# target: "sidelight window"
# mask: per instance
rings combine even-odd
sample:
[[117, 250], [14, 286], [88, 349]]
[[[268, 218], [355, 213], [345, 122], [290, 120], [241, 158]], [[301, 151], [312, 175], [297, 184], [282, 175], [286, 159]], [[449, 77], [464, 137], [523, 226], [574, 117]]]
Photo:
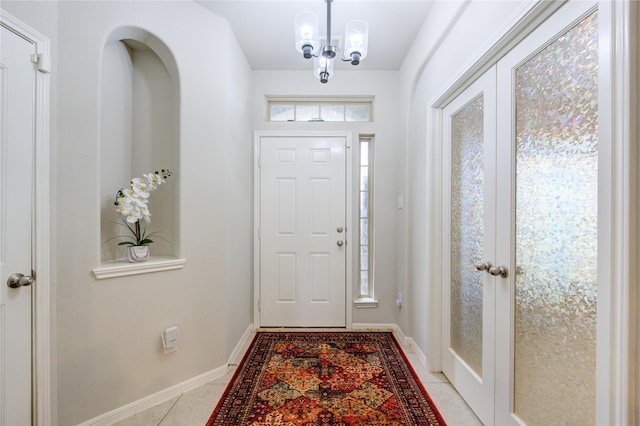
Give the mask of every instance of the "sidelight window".
[[358, 281], [359, 297], [357, 303], [361, 303], [373, 302], [374, 298], [372, 258], [373, 260], [372, 243], [373, 238], [372, 197], [373, 143], [373, 138], [369, 137], [361, 137], [359, 142], [360, 148], [359, 175], [359, 190], [358, 243]]

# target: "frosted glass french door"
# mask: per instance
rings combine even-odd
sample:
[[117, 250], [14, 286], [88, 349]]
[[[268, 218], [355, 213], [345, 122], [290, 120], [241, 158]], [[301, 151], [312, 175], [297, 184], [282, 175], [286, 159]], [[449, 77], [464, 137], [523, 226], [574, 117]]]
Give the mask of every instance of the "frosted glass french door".
[[467, 89], [444, 109], [444, 161], [446, 170], [443, 192], [445, 196], [443, 205], [445, 222], [443, 227], [445, 246], [443, 250], [443, 271], [449, 285], [443, 286], [443, 371], [465, 400], [485, 424], [493, 424], [494, 413], [495, 305], [495, 278], [476, 269], [478, 265], [487, 266], [484, 261], [495, 258], [495, 235], [496, 141], [495, 128], [496, 94], [496, 73], [494, 67]]
[[[495, 71], [496, 93], [495, 106], [488, 104], [488, 84], [481, 97], [462, 99], [463, 106], [444, 110], [445, 123], [450, 129], [444, 140], [451, 150], [448, 167], [450, 196], [447, 259], [445, 263], [445, 312], [450, 329], [444, 327], [443, 370], [484, 424], [569, 425], [594, 425], [596, 416], [596, 320], [598, 248], [598, 67], [598, 13], [591, 2], [568, 2], [498, 62]], [[482, 98], [482, 118], [466, 123], [465, 110], [476, 111]], [[494, 137], [485, 127], [496, 122]], [[485, 126], [484, 131], [474, 130], [479, 123]], [[455, 360], [452, 371], [447, 358]]]
[[498, 229], [496, 260], [510, 266], [510, 276], [497, 286], [497, 364], [511, 367], [498, 370], [497, 378], [496, 424], [518, 421], [530, 425], [566, 424], [571, 425], [594, 425], [596, 421], [596, 310], [597, 301], [599, 156], [598, 117], [598, 74], [600, 63], [598, 52], [598, 11], [588, 2], [569, 2], [498, 63], [498, 80], [505, 83], [498, 86], [498, 123], [510, 123], [507, 129], [498, 132], [498, 202], [511, 208], [498, 210], [498, 223], [511, 225]]

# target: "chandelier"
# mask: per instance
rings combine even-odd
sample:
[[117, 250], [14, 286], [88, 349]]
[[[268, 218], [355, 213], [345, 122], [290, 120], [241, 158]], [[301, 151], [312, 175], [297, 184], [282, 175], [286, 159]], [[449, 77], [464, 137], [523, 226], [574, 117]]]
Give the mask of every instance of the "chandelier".
[[353, 20], [346, 24], [344, 46], [341, 53], [337, 44], [332, 44], [331, 33], [331, 4], [334, 0], [325, 0], [327, 7], [327, 31], [322, 43], [319, 33], [318, 16], [308, 10], [298, 14], [295, 19], [296, 48], [307, 60], [314, 56], [314, 76], [325, 84], [334, 74], [334, 60], [336, 56], [345, 62], [349, 62], [353, 65], [357, 65], [367, 56], [368, 38], [368, 23], [362, 20]]

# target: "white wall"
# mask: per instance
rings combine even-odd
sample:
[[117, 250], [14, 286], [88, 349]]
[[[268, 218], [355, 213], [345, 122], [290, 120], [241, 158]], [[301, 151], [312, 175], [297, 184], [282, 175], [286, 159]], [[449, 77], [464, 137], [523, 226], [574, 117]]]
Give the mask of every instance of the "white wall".
[[[57, 371], [57, 424], [77, 424], [224, 365], [234, 346], [251, 322], [250, 274], [251, 238], [251, 135], [247, 107], [250, 69], [225, 21], [191, 2], [77, 2], [4, 2], [1, 6], [54, 40], [52, 139], [54, 145], [52, 192], [57, 204], [52, 206], [57, 235], [53, 249], [56, 275], [58, 356]], [[170, 184], [179, 185], [180, 210], [180, 256], [188, 260], [183, 270], [96, 281], [91, 272], [100, 262], [101, 94], [100, 76], [104, 46], [113, 30], [125, 26], [137, 27], [155, 35], [172, 51], [180, 76], [180, 175]], [[160, 332], [170, 324], [182, 327], [182, 344], [177, 352], [164, 356], [161, 349]]]
[[400, 71], [403, 99], [407, 104], [408, 127], [407, 148], [408, 189], [411, 204], [407, 238], [409, 255], [408, 278], [410, 282], [411, 304], [408, 332], [422, 352], [427, 354], [430, 340], [439, 340], [440, 333], [439, 324], [430, 324], [429, 319], [429, 297], [438, 297], [429, 290], [440, 280], [433, 272], [439, 249], [433, 243], [440, 230], [433, 198], [437, 190], [435, 174], [439, 172], [438, 163], [432, 159], [437, 147], [427, 144], [434, 129], [426, 127], [430, 103], [454, 82], [454, 78], [469, 67], [469, 61], [523, 2], [485, 1], [455, 2], [435, 2]]
[[227, 50], [225, 55], [229, 60], [219, 62], [224, 65], [222, 83], [225, 87], [226, 104], [225, 108], [228, 124], [226, 131], [227, 144], [224, 159], [226, 167], [225, 191], [226, 189], [225, 205], [218, 204], [216, 208], [226, 214], [225, 227], [226, 282], [227, 286], [226, 315], [227, 347], [232, 348], [238, 343], [252, 317], [253, 282], [253, 137], [251, 129], [250, 112], [251, 71], [235, 38], [231, 33], [227, 32], [225, 36]]
[[[356, 309], [349, 303], [348, 308], [353, 310], [353, 323], [379, 323], [386, 324], [397, 323], [402, 313], [396, 308], [395, 301], [398, 285], [403, 286], [403, 282], [398, 284], [397, 249], [403, 238], [396, 233], [396, 224], [405, 211], [396, 209], [396, 200], [400, 190], [399, 171], [404, 160], [403, 149], [404, 130], [402, 117], [398, 110], [400, 105], [398, 73], [394, 71], [373, 72], [350, 70], [337, 70], [334, 76], [326, 85], [314, 78], [310, 61], [308, 71], [254, 71], [251, 104], [254, 130], [285, 131], [352, 131], [354, 172], [357, 172], [358, 152], [357, 142], [359, 134], [375, 134], [374, 195], [374, 210], [375, 232], [374, 249], [375, 295], [379, 302], [377, 308]], [[308, 123], [288, 123], [266, 122], [266, 95], [301, 96], [309, 97], [318, 96], [375, 96], [374, 116], [374, 122]], [[357, 215], [358, 202], [354, 201], [354, 215]], [[357, 295], [357, 284], [354, 277], [354, 295]], [[357, 186], [354, 186], [354, 195], [357, 195]]]

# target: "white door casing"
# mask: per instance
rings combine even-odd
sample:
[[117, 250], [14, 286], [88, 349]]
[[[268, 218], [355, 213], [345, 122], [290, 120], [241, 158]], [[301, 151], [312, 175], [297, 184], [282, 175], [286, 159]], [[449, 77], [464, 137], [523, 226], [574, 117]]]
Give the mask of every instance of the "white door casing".
[[347, 180], [346, 173], [348, 142], [345, 136], [300, 136], [260, 137], [258, 147], [258, 188], [259, 195], [257, 224], [258, 236], [258, 309], [260, 326], [317, 327], [344, 327], [347, 323], [346, 301], [348, 267]]
[[31, 313], [32, 285], [11, 289], [6, 282], [13, 274], [32, 275], [32, 211], [34, 143], [34, 94], [36, 70], [30, 56], [36, 52], [33, 44], [1, 26], [0, 103], [0, 213], [0, 365], [0, 424], [31, 424], [31, 332], [32, 328]]
[[[50, 42], [45, 36], [0, 8], [0, 25], [4, 37], [5, 31], [10, 31], [32, 46], [28, 60], [30, 65], [30, 73], [34, 80], [31, 90], [23, 96], [32, 99], [32, 108], [30, 128], [32, 151], [31, 185], [28, 196], [31, 203], [30, 228], [30, 238], [28, 242], [31, 259], [28, 272], [35, 271], [38, 283], [31, 287], [31, 316], [26, 322], [30, 324], [29, 335], [31, 342], [31, 351], [20, 355], [30, 362], [32, 371], [28, 398], [31, 408], [31, 423], [35, 425], [44, 425], [56, 423], [52, 420], [51, 345], [51, 331], [54, 325], [51, 315], [51, 301], [50, 198], [49, 126], [50, 50]], [[1, 107], [2, 121], [0, 128], [2, 132], [3, 145], [9, 130], [5, 123], [12, 108], [3, 103]], [[5, 150], [0, 152], [1, 170], [5, 170], [5, 160], [10, 161]], [[11, 206], [2, 204], [0, 209], [3, 223]], [[0, 281], [0, 285], [6, 287], [5, 270], [2, 266]], [[4, 63], [5, 50], [3, 41], [0, 62]], [[5, 90], [3, 86], [1, 99], [6, 100]], [[13, 145], [14, 140], [6, 139], [8, 144]], [[8, 188], [3, 185], [2, 190], [5, 195]], [[2, 246], [3, 252], [12, 246]], [[4, 237], [4, 228], [1, 232]]]

